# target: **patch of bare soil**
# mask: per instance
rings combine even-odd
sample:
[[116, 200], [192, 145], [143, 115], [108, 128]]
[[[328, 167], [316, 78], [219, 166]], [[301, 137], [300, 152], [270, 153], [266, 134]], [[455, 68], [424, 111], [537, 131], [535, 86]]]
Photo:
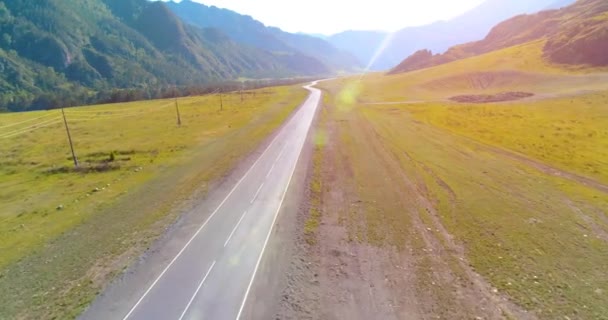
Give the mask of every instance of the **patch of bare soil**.
[[[334, 114], [320, 127], [326, 132], [329, 142], [322, 151], [321, 190], [320, 204], [321, 218], [315, 241], [309, 244], [302, 236], [297, 236], [299, 249], [292, 261], [288, 285], [284, 292], [277, 319], [494, 319], [535, 319], [534, 315], [526, 312], [512, 303], [489, 284], [471, 268], [464, 254], [465, 250], [442, 226], [433, 202], [419, 176], [403, 167], [398, 155], [392, 153], [367, 121], [355, 112], [347, 114]], [[301, 210], [298, 219], [302, 231], [310, 210]], [[438, 181], [454, 197], [447, 182]], [[375, 186], [383, 184], [392, 187], [379, 190]], [[424, 221], [423, 215], [431, 221]]]
[[453, 75], [433, 80], [421, 85], [427, 89], [444, 91], [468, 89], [477, 90], [496, 89], [517, 86], [522, 86], [536, 83], [540, 81], [547, 81], [551, 78], [546, 75], [533, 73], [529, 73], [518, 71], [494, 71], [490, 72], [476, 72]]
[[504, 92], [502, 93], [492, 94], [470, 95], [462, 95], [451, 97], [450, 96], [449, 100], [461, 103], [484, 103], [501, 102], [518, 100], [534, 96], [534, 93], [522, 92]]

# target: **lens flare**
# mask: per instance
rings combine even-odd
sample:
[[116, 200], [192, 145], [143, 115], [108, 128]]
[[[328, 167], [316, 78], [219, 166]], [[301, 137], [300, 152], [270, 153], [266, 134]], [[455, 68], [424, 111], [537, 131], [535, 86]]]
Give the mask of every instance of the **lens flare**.
[[388, 33], [383, 40], [368, 63], [366, 67], [365, 71], [368, 72], [378, 59], [384, 52], [388, 46], [392, 43], [395, 34], [393, 31], [392, 33]]
[[350, 111], [358, 101], [361, 91], [361, 84], [360, 80], [351, 80], [344, 84], [343, 89], [339, 93], [337, 97], [338, 109], [343, 112]]
[[320, 130], [315, 134], [314, 138], [314, 142], [315, 146], [323, 147], [323, 146], [327, 145], [328, 140], [328, 136], [326, 132], [324, 130]]

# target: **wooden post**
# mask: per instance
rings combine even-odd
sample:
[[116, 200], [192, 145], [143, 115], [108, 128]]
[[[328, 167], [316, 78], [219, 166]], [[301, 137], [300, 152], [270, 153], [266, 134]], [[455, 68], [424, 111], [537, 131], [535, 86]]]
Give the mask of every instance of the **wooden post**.
[[177, 122], [178, 126], [181, 126], [182, 123], [181, 118], [180, 112], [178, 104], [178, 99], [176, 96], [175, 101], [175, 105], [177, 117]]
[[78, 168], [79, 164], [75, 152], [71, 136], [67, 120], [65, 114], [63, 106], [62, 109], [61, 107], [64, 123], [66, 130], [69, 142], [73, 160], [75, 168]]

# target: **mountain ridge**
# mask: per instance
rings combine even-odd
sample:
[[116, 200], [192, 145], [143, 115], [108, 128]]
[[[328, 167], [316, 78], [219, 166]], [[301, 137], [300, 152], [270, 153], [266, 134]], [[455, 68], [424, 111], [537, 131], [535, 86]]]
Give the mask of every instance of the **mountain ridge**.
[[34, 3], [17, 0], [0, 0], [0, 95], [0, 110], [17, 111], [48, 108], [56, 104], [48, 101], [73, 101], [79, 103], [95, 99], [94, 95], [118, 89], [156, 90], [160, 88], [175, 85], [196, 85], [245, 77], [254, 78], [302, 76], [330, 74], [331, 70], [322, 63], [303, 54], [282, 55], [237, 43], [220, 30], [199, 28], [186, 23], [176, 15], [162, 2], [151, 2], [144, 0], [50, 0]]
[[277, 27], [270, 27], [247, 15], [243, 15], [231, 10], [206, 5], [189, 0], [178, 2], [170, 1], [165, 3], [174, 13], [187, 22], [201, 28], [216, 28], [222, 30], [236, 42], [280, 54], [302, 54], [318, 60], [328, 68], [334, 71], [355, 71], [361, 68], [361, 63], [356, 57], [349, 53], [338, 49], [324, 39], [301, 33], [288, 33]]
[[550, 62], [559, 64], [584, 65], [595, 67], [608, 65], [608, 7], [608, 3], [602, 0], [580, 0], [574, 4], [560, 9], [548, 10], [530, 15], [520, 15], [504, 21], [496, 25], [484, 39], [452, 47], [443, 54], [434, 54], [427, 49], [417, 51], [391, 70], [388, 74], [402, 73], [431, 67], [509, 47], [537, 40], [546, 39], [543, 51], [544, 57]]
[[[498, 23], [519, 14], [537, 12], [541, 10], [574, 2], [576, 0], [542, 0], [538, 1], [518, 0], [488, 0], [460, 16], [444, 21], [437, 21], [427, 25], [406, 28], [399, 30], [393, 34], [381, 31], [371, 40], [369, 31], [349, 31], [330, 36], [329, 41], [337, 47], [350, 52], [361, 58], [366, 65], [369, 61], [371, 70], [385, 70], [393, 68], [409, 55], [421, 49], [428, 49], [434, 52], [443, 52], [455, 45], [481, 39], [486, 36], [490, 29]], [[363, 38], [376, 46], [373, 50], [361, 46]], [[386, 39], [390, 39], [382, 50], [378, 52], [375, 61], [371, 61], [376, 51]]]

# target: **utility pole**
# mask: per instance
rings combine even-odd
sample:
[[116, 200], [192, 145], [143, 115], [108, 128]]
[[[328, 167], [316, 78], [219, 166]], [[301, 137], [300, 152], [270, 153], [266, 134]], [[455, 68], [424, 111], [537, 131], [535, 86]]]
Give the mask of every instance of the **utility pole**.
[[69, 142], [73, 160], [75, 168], [78, 168], [79, 166], [78, 160], [76, 156], [72, 140], [68, 124], [65, 114], [63, 106], [61, 109], [66, 130]]
[[178, 104], [178, 94], [177, 87], [178, 86], [174, 85], [174, 100], [176, 111], [177, 121], [177, 125], [180, 126], [181, 126], [182, 122], [181, 121], [181, 117]]
[[177, 122], [178, 126], [181, 126], [182, 123], [181, 118], [180, 112], [178, 104], [178, 99], [179, 98], [175, 97], [175, 105], [177, 117]]
[[219, 94], [220, 100], [220, 110], [223, 111], [223, 104], [222, 93], [220, 90]]
[[242, 82], [241, 86], [240, 95], [241, 101], [241, 105], [243, 102], [243, 89], [244, 85]]

